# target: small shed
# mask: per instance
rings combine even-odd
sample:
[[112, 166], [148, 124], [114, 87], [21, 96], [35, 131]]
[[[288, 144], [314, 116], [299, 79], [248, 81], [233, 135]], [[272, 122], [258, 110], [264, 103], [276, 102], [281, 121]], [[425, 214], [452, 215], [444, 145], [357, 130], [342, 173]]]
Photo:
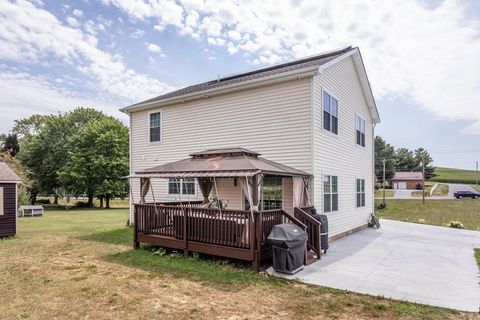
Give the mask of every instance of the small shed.
[[423, 183], [423, 176], [422, 172], [395, 172], [394, 176], [391, 180], [391, 186], [395, 189], [422, 189]]
[[0, 161], [0, 237], [14, 236], [16, 234], [17, 216], [17, 184], [21, 182], [21, 179], [4, 163]]

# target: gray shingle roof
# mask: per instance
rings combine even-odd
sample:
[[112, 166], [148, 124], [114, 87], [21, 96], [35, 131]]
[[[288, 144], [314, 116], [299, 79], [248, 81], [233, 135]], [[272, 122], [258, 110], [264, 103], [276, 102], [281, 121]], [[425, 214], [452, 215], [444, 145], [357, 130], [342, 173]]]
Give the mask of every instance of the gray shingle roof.
[[7, 166], [8, 165], [0, 161], [0, 181], [5, 182], [20, 182], [21, 180], [16, 173]]
[[147, 103], [169, 99], [203, 91], [243, 82], [264, 77], [315, 66], [320, 66], [352, 50], [352, 47], [346, 47], [346, 48], [321, 54], [306, 58], [301, 59], [256, 70], [242, 73], [217, 79], [218, 80], [209, 81], [182, 88], [132, 105], [128, 106], [127, 108]]

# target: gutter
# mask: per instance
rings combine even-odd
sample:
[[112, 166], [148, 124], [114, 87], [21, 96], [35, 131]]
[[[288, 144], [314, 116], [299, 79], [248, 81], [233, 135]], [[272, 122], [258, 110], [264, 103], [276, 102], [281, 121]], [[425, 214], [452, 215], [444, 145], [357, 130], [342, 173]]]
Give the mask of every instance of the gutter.
[[153, 101], [132, 106], [125, 107], [120, 109], [121, 112], [128, 114], [135, 111], [138, 111], [154, 107], [171, 105], [176, 103], [189, 101], [218, 95], [242, 90], [263, 85], [291, 80], [298, 80], [305, 77], [313, 76], [318, 72], [319, 66], [313, 66], [311, 67], [305, 68], [282, 73], [250, 80], [205, 90], [157, 101]]

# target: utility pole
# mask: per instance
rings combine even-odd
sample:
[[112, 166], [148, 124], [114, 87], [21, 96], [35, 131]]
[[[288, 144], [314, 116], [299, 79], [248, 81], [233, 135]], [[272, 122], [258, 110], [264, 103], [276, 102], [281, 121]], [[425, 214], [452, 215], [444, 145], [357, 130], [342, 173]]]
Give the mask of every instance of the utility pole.
[[479, 163], [480, 162], [476, 161], [476, 183], [478, 186], [479, 182]]
[[422, 157], [422, 201], [424, 205], [425, 203], [425, 159], [423, 155]]
[[383, 206], [385, 209], [386, 205], [386, 200], [385, 195], [386, 197], [385, 184], [385, 169], [386, 159], [384, 158], [382, 159], [383, 169], [383, 184], [382, 182], [383, 190]]

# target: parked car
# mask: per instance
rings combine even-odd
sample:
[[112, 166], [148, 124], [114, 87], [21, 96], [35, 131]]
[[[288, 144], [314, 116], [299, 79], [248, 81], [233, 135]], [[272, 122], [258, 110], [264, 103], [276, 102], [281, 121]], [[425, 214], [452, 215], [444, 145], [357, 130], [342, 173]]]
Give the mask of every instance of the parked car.
[[480, 193], [477, 193], [469, 191], [458, 191], [454, 193], [454, 197], [458, 199], [467, 198], [471, 198], [476, 199], [480, 198]]

